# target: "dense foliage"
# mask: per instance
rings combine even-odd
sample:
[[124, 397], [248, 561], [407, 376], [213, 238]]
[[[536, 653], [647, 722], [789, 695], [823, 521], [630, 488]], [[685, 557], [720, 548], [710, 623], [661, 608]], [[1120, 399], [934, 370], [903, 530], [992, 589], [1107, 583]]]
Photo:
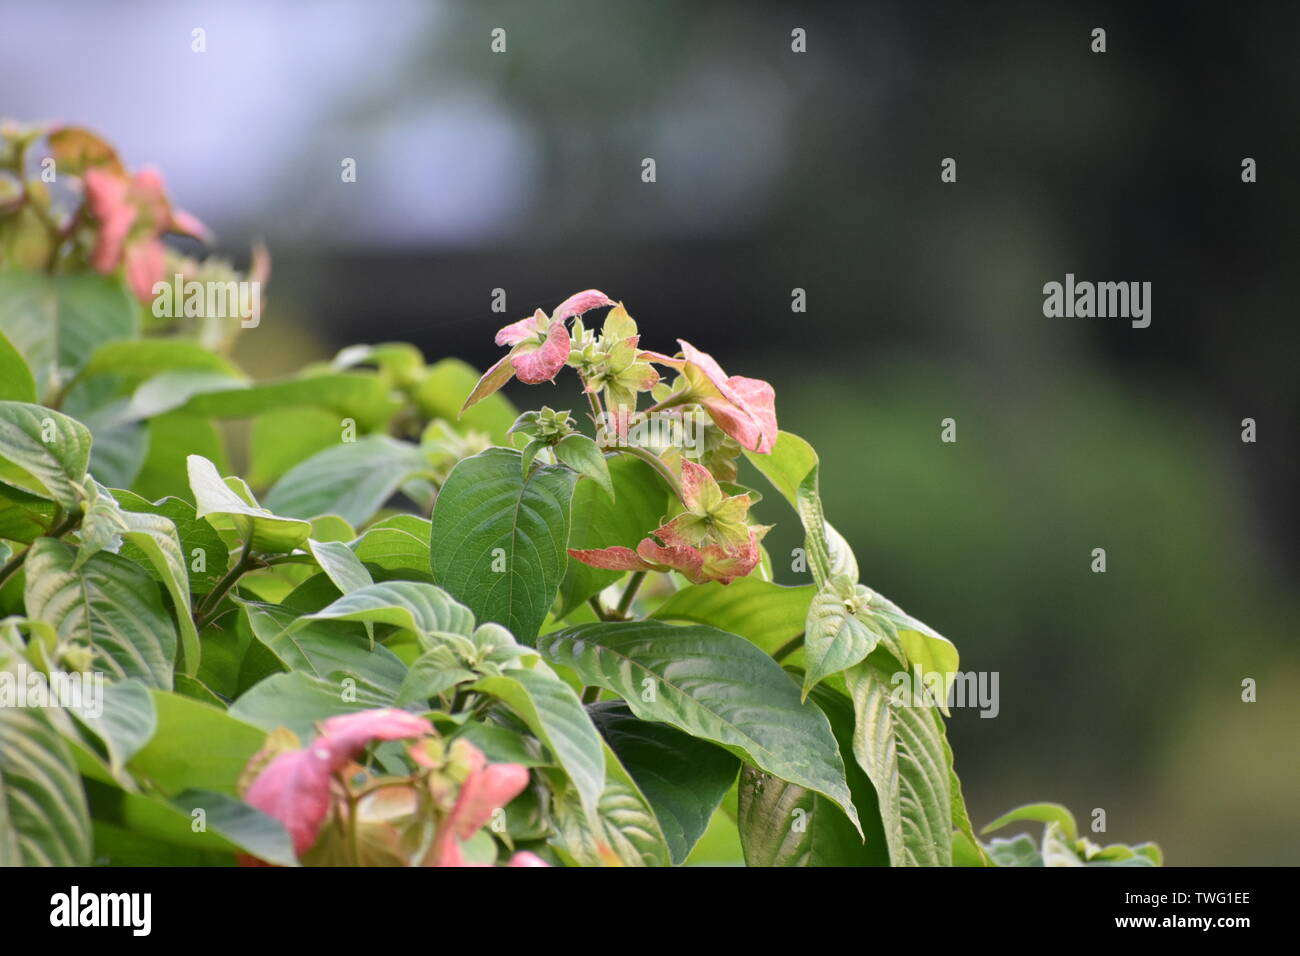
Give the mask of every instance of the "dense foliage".
[[[547, 865], [665, 865], [685, 863], [710, 824], [733, 829], [749, 865], [1155, 865], [1155, 845], [1100, 847], [1079, 835], [1073, 816], [1051, 803], [1025, 806], [990, 825], [1042, 821], [1043, 839], [979, 840], [967, 816], [943, 722], [959, 656], [951, 642], [861, 582], [852, 549], [821, 514], [817, 452], [778, 424], [769, 383], [732, 374], [685, 340], [672, 356], [641, 348], [638, 326], [624, 305], [590, 289], [498, 331], [506, 355], [482, 376], [454, 357], [430, 364], [408, 344], [356, 345], [283, 381], [251, 382], [228, 357], [241, 326], [255, 336], [270, 262], [259, 250], [247, 276], [221, 262], [184, 259], [161, 242], [165, 232], [204, 236], [202, 224], [172, 207], [156, 172], [127, 173], [111, 146], [85, 130], [5, 128], [0, 157], [0, 864]], [[751, 512], [762, 493], [740, 482], [743, 466], [788, 505], [806, 540], [788, 559], [810, 582], [780, 586]], [[578, 413], [546, 407], [520, 414], [498, 390], [509, 380], [552, 382], [567, 367], [576, 373]]]

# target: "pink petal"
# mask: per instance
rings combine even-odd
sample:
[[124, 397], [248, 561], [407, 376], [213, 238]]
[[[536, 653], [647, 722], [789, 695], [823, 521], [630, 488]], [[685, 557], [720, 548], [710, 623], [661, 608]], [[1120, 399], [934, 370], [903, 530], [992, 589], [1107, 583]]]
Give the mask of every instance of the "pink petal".
[[489, 369], [481, 378], [467, 398], [460, 411], [461, 415], [473, 405], [494, 393], [506, 384], [514, 376], [514, 368], [511, 362], [511, 357], [507, 354]]
[[494, 812], [514, 799], [528, 784], [528, 771], [523, 765], [504, 763], [495, 764], [469, 776], [463, 784], [448, 823], [457, 839], [464, 841], [469, 839], [489, 822]]
[[127, 283], [138, 300], [148, 304], [154, 300], [153, 286], [163, 278], [165, 267], [165, 251], [162, 243], [154, 239], [147, 239], [128, 246], [124, 258]]
[[747, 576], [758, 565], [760, 558], [757, 536], [751, 531], [748, 545], [743, 548], [727, 548], [717, 545], [707, 545], [700, 549], [703, 560], [701, 572], [705, 580], [716, 580], [725, 585], [735, 578]]
[[498, 346], [514, 345], [538, 335], [539, 331], [546, 328], [547, 318], [541, 309], [537, 309], [534, 315], [505, 326], [496, 333], [495, 342]]
[[696, 583], [700, 568], [704, 561], [698, 550], [688, 545], [670, 544], [662, 547], [652, 538], [647, 537], [637, 545], [637, 553], [643, 560], [653, 565], [665, 566], [679, 571]]
[[773, 387], [766, 381], [738, 376], [732, 376], [728, 381], [728, 386], [733, 393], [740, 398], [742, 404], [758, 427], [759, 436], [756, 444], [744, 446], [760, 453], [770, 453], [776, 442], [778, 431], [774, 402], [775, 398]]
[[562, 321], [572, 316], [581, 314], [593, 308], [616, 305], [602, 292], [593, 289], [583, 291], [569, 297], [557, 307], [552, 316], [553, 320]]
[[549, 867], [549, 864], [533, 853], [526, 851], [518, 851], [511, 859], [507, 866], [510, 867]]
[[538, 348], [515, 353], [511, 359], [516, 375], [520, 381], [526, 384], [535, 384], [552, 380], [564, 366], [568, 359], [570, 351], [569, 334], [562, 319], [552, 323], [545, 343]]
[[590, 566], [603, 569], [620, 571], [635, 570], [657, 570], [654, 566], [647, 563], [638, 556], [637, 552], [622, 546], [613, 546], [609, 548], [581, 550], [569, 549], [568, 553], [572, 558]]
[[211, 232], [198, 218], [183, 210], [173, 210], [170, 217], [168, 231], [186, 235], [208, 242], [211, 238]]
[[428, 720], [395, 708], [371, 710], [329, 718], [322, 723], [322, 732], [310, 749], [325, 748], [331, 755], [334, 762], [331, 769], [336, 770], [359, 756], [369, 743], [376, 740], [393, 740], [417, 737], [432, 733], [433, 728]]
[[274, 758], [258, 776], [244, 797], [245, 802], [280, 821], [291, 836], [296, 853], [301, 855], [313, 845], [330, 809], [330, 791], [332, 756], [327, 748], [311, 748], [283, 753]]
[[137, 214], [136, 209], [126, 199], [128, 188], [127, 182], [107, 171], [93, 166], [85, 172], [84, 179], [87, 202], [94, 217], [99, 223], [96, 245], [91, 260], [93, 268], [102, 273], [111, 272], [120, 263], [126, 239]]
[[739, 376], [728, 377], [712, 356], [699, 350], [684, 340], [678, 340], [686, 360], [700, 369], [719, 392], [722, 398], [705, 398], [700, 401], [717, 425], [746, 448], [763, 453], [770, 453], [776, 441], [777, 431], [774, 403], [774, 391], [768, 382]]

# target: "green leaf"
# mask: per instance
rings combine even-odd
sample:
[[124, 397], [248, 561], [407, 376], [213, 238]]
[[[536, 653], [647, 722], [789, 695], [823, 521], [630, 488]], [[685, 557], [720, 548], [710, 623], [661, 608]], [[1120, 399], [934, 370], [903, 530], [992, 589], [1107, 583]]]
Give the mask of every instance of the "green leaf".
[[41, 709], [0, 706], [0, 866], [88, 866], [91, 858], [90, 824], [84, 792], [68, 747]]
[[91, 443], [90, 431], [74, 419], [38, 405], [6, 401], [0, 403], [0, 482], [39, 497], [54, 501], [69, 513], [77, 510], [80, 502], [79, 486], [86, 473]]
[[51, 531], [55, 522], [57, 506], [53, 502], [0, 483], [0, 539], [27, 543]]
[[468, 606], [480, 621], [495, 621], [506, 626], [519, 640], [531, 641], [536, 635], [554, 599], [568, 562], [569, 508], [577, 475], [565, 466], [539, 466], [525, 478], [521, 472], [519, 451], [492, 448], [456, 464], [439, 493], [432, 515], [431, 560], [434, 581]]
[[668, 866], [672, 861], [671, 851], [650, 802], [607, 744], [600, 742], [606, 770], [606, 777], [594, 811], [588, 814], [568, 793], [557, 794], [553, 810], [555, 830], [553, 841], [561, 853], [579, 866]]
[[246, 389], [250, 386], [246, 380], [220, 372], [197, 369], [172, 369], [155, 374], [137, 386], [121, 416], [122, 421], [139, 421], [152, 418], [183, 408], [195, 396], [215, 392], [219, 393]]
[[[212, 462], [198, 455], [189, 455], [187, 461], [190, 485], [196, 501], [196, 513], [198, 517], [219, 516], [226, 519], [228, 523], [253, 550], [280, 553], [291, 551], [303, 545], [312, 531], [308, 521], [277, 516], [265, 508], [259, 507], [236, 492], [221, 478]], [[221, 525], [213, 523], [221, 531]]]
[[[196, 850], [231, 854], [243, 851], [276, 866], [297, 866], [290, 836], [279, 821], [228, 794], [195, 789], [182, 791], [169, 801], [148, 795], [128, 793], [102, 784], [89, 784], [87, 790], [96, 826], [105, 824], [123, 829], [144, 840]], [[117, 862], [109, 855], [108, 864]]]
[[166, 794], [174, 795], [191, 788], [215, 790], [234, 796], [239, 779], [251, 757], [261, 749], [265, 741], [265, 732], [238, 719], [229, 712], [180, 694], [154, 690], [152, 694], [157, 716], [157, 729], [150, 741], [129, 761], [129, 768], [138, 778], [152, 782]]
[[38, 394], [45, 394], [60, 387], [68, 377], [84, 366], [98, 347], [110, 341], [135, 338], [138, 332], [139, 308], [120, 281], [111, 277], [88, 273], [48, 276], [43, 274], [9, 272], [0, 277], [0, 331], [24, 358], [36, 381]]
[[[113, 488], [112, 493], [122, 508], [134, 513], [158, 515], [170, 520], [178, 537], [183, 561], [186, 565], [189, 590], [194, 594], [206, 594], [212, 590], [224, 574], [229, 564], [229, 551], [217, 532], [208, 521], [198, 517], [194, 506], [182, 498], [166, 497], [154, 503], [132, 492]], [[128, 538], [124, 543], [120, 552], [123, 556], [152, 567], [158, 580], [163, 581], [165, 572], [155, 566], [154, 559], [138, 547]]]
[[[944, 750], [942, 720], [932, 708], [897, 705], [891, 700], [892, 689], [889, 671], [872, 657], [845, 672], [846, 683], [854, 705], [857, 726], [853, 746], [857, 761], [870, 777], [878, 794], [881, 817], [892, 865], [948, 866], [952, 864], [952, 834], [951, 777]], [[881, 661], [887, 662], [891, 659], [880, 650]]]
[[337, 444], [313, 455], [290, 470], [278, 481], [266, 496], [267, 507], [275, 513], [298, 518], [309, 518], [324, 514], [338, 514], [355, 526], [360, 526], [370, 519], [407, 480], [428, 470], [430, 466], [417, 446], [382, 435], [370, 435], [356, 441]]
[[1074, 843], [1078, 838], [1077, 826], [1074, 816], [1068, 808], [1060, 804], [1044, 802], [1024, 805], [1007, 812], [981, 829], [980, 834], [985, 835], [1002, 828], [1013, 822], [1024, 821], [1040, 822], [1045, 824], [1056, 823], [1069, 842]]
[[81, 379], [107, 374], [118, 376], [125, 382], [134, 384], [165, 371], [180, 369], [214, 372], [233, 378], [239, 377], [239, 371], [226, 359], [194, 341], [172, 338], [150, 338], [107, 342], [96, 349], [81, 372]]
[[[668, 492], [662, 480], [648, 464], [628, 455], [619, 455], [608, 461], [611, 480], [617, 496], [617, 505], [592, 482], [579, 482], [573, 494], [568, 547], [577, 550], [619, 546], [633, 548], [660, 524], [668, 508]], [[560, 588], [558, 617], [564, 617], [589, 598], [620, 579], [623, 573], [598, 569], [571, 559], [568, 563]]]
[[199, 637], [192, 617], [189, 580], [185, 558], [175, 524], [168, 518], [159, 514], [119, 511], [124, 526], [121, 532], [121, 539], [132, 544], [148, 559], [166, 588], [175, 606], [181, 644], [180, 668], [183, 673], [192, 676], [197, 673], [200, 659]]
[[419, 635], [441, 632], [469, 635], [475, 627], [475, 615], [440, 588], [423, 582], [396, 580], [372, 584], [347, 593], [318, 612], [300, 618], [294, 627], [305, 627], [310, 621], [321, 620], [355, 621], [391, 625]]
[[573, 689], [557, 677], [545, 670], [511, 669], [500, 676], [484, 677], [470, 688], [499, 699], [518, 716], [552, 753], [577, 790], [583, 807], [593, 812], [605, 786], [606, 766], [601, 737]]
[[615, 501], [615, 493], [607, 460], [596, 442], [587, 436], [575, 433], [567, 436], [554, 446], [553, 451], [558, 461], [572, 468], [581, 475], [590, 479], [607, 495], [611, 502]]
[[997, 866], [1006, 867], [1040, 867], [1044, 865], [1042, 857], [1035, 841], [1027, 835], [1022, 834], [1013, 839], [995, 839], [987, 846], [987, 852]]
[[37, 402], [38, 397], [32, 373], [23, 357], [0, 330], [0, 400], [33, 403]]
[[229, 713], [235, 718], [270, 732], [281, 726], [288, 728], [304, 740], [314, 737], [317, 722], [333, 716], [393, 705], [394, 700], [389, 691], [358, 682], [355, 687], [345, 686], [341, 680], [319, 678], [299, 671], [272, 675], [254, 686], [230, 706]]
[[361, 433], [382, 429], [398, 406], [380, 377], [369, 371], [309, 374], [279, 382], [259, 383], [247, 387], [197, 393], [182, 406], [183, 410], [194, 415], [221, 418], [244, 418], [296, 405], [315, 406], [331, 410], [342, 418], [354, 418]]
[[349, 634], [326, 622], [300, 624], [297, 615], [288, 608], [255, 602], [240, 602], [254, 636], [267, 647], [290, 669], [337, 682], [340, 676], [353, 678], [396, 695], [406, 676], [407, 668], [393, 653], [383, 646], [370, 647], [364, 635]]
[[[836, 570], [833, 564], [818, 487], [819, 462], [813, 447], [798, 436], [781, 431], [770, 455], [745, 451], [746, 457], [773, 485], [796, 510], [805, 529], [808, 564], [817, 585], [822, 588]], [[842, 554], [838, 561], [840, 573], [848, 573]], [[856, 565], [850, 574], [856, 581]]]
[[310, 552], [322, 570], [341, 593], [345, 594], [374, 583], [370, 574], [365, 568], [362, 562], [348, 545], [340, 542], [320, 542], [310, 538], [307, 543]]
[[770, 655], [804, 632], [811, 602], [817, 590], [814, 585], [788, 587], [750, 577], [736, 579], [726, 586], [713, 582], [687, 586], [670, 596], [652, 614], [653, 618], [688, 621], [711, 626], [746, 638]]
[[203, 455], [222, 469], [225, 455], [222, 438], [213, 422], [204, 418], [177, 412], [172, 412], [149, 420], [145, 425], [148, 438], [148, 450], [138, 473], [130, 488], [147, 499], [155, 501], [170, 496], [192, 501], [186, 459], [189, 454]]
[[[403, 572], [406, 577], [412, 572], [424, 576], [430, 575], [430, 523], [414, 516], [399, 516], [373, 526], [349, 545], [361, 562], [377, 566], [385, 571]], [[417, 524], [413, 526], [406, 523], [396, 524], [397, 518], [409, 518]]]
[[589, 706], [589, 714], [609, 746], [649, 802], [670, 849], [673, 864], [683, 863], [704, 832], [714, 812], [735, 780], [739, 763], [736, 757], [720, 747], [688, 735], [665, 724], [641, 720], [634, 716], [623, 702], [610, 701]]
[[844, 813], [825, 797], [749, 766], [743, 767], [738, 795], [737, 820], [743, 853], [748, 866], [889, 866], [889, 853], [881, 823], [874, 785], [853, 758], [854, 708], [848, 697], [821, 684], [810, 695], [829, 720], [847, 770], [846, 777], [865, 832], [865, 841]]
[[806, 698], [812, 687], [824, 678], [853, 666], [867, 657], [882, 637], [878, 626], [872, 623], [867, 613], [871, 592], [844, 575], [836, 575], [812, 600], [806, 621], [804, 646], [806, 667], [802, 694]]
[[586, 685], [596, 684], [624, 698], [638, 718], [666, 722], [689, 734], [719, 744], [782, 779], [799, 784], [831, 798], [857, 824], [857, 814], [845, 780], [845, 768], [826, 717], [813, 703], [800, 701], [798, 689], [777, 662], [743, 638], [703, 625], [676, 627], [656, 621], [585, 624], [541, 636], [538, 648], [550, 662], [572, 668]]
[[312, 455], [338, 444], [343, 433], [338, 413], [329, 410], [300, 406], [264, 412], [252, 419], [249, 443], [250, 462], [248, 480], [252, 486], [261, 488], [271, 485], [291, 469]]
[[141, 567], [118, 555], [101, 551], [75, 570], [76, 551], [57, 539], [41, 538], [33, 543], [26, 559], [25, 603], [28, 615], [55, 627], [61, 640], [93, 649], [95, 667], [117, 679], [138, 677], [153, 687], [172, 687], [172, 665], [177, 643], [176, 627], [162, 603], [157, 585]]
[[149, 688], [136, 678], [103, 686], [98, 700], [83, 700], [80, 706], [69, 708], [81, 723], [103, 742], [112, 772], [117, 776], [125, 766], [152, 738], [157, 728], [157, 716]]
[[508, 444], [507, 433], [517, 416], [517, 410], [503, 394], [497, 393], [482, 400], [462, 415], [459, 409], [480, 378], [480, 373], [459, 359], [449, 358], [441, 360], [429, 367], [416, 392], [415, 400], [423, 416], [429, 419], [440, 419], [453, 424], [462, 431], [473, 430], [488, 434], [493, 441], [500, 444]]

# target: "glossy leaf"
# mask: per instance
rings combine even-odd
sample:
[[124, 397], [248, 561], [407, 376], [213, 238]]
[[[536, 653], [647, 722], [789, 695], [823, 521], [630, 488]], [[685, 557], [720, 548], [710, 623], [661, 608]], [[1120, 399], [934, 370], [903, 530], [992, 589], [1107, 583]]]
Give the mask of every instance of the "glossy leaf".
[[705, 831], [714, 812], [735, 780], [739, 764], [736, 757], [722, 748], [684, 733], [666, 724], [637, 719], [624, 703], [609, 701], [590, 706], [589, 713], [608, 745], [649, 802], [670, 849], [673, 864], [682, 864]]
[[569, 510], [577, 475], [565, 466], [536, 467], [525, 479], [517, 451], [494, 448], [457, 463], [441, 489], [432, 515], [431, 558], [434, 581], [469, 607], [480, 621], [495, 621], [504, 625], [520, 640], [531, 641], [536, 635], [554, 599], [568, 563]]
[[638, 718], [664, 721], [693, 736], [713, 741], [782, 779], [803, 785], [832, 799], [857, 824], [857, 816], [845, 779], [845, 768], [825, 715], [811, 702], [801, 702], [797, 686], [775, 661], [745, 639], [713, 628], [696, 625], [677, 627], [654, 621], [586, 624], [543, 635], [538, 648], [550, 662], [574, 669], [584, 683], [600, 686], [624, 698]]

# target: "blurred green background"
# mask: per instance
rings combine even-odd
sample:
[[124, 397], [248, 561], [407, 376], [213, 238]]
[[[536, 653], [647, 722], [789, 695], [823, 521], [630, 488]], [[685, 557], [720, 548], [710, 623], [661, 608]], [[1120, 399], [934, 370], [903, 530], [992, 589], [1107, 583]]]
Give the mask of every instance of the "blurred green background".
[[[158, 164], [177, 202], [217, 228], [220, 251], [242, 261], [253, 236], [266, 237], [276, 262], [267, 317], [240, 341], [240, 358], [252, 372], [274, 375], [357, 341], [413, 340], [430, 359], [454, 353], [483, 366], [495, 359], [492, 290], [506, 289], [511, 320], [592, 286], [626, 302], [650, 348], [671, 351], [677, 335], [714, 354], [730, 373], [767, 378], [776, 385], [780, 423], [819, 447], [827, 514], [855, 547], [865, 581], [958, 643], [965, 669], [1000, 673], [999, 716], [957, 709], [949, 730], [976, 825], [1023, 801], [1061, 800], [1085, 821], [1106, 809], [1105, 842], [1157, 839], [1174, 865], [1300, 863], [1300, 661], [1296, 653], [1298, 351], [1294, 320], [1297, 123], [1297, 6], [1006, 5], [597, 2], [82, 3], [58, 1], [8, 10], [0, 48], [0, 112], [27, 120], [66, 119], [103, 131], [132, 165]], [[1041, 286], [1070, 272], [1083, 280], [1152, 282], [1152, 327], [1133, 330], [1125, 320], [1044, 318]], [[777, 558], [798, 543], [793, 516], [771, 497], [760, 506]], [[515, 391], [520, 403], [569, 403], [559, 391]], [[1092, 28], [1107, 29], [1107, 53], [1090, 52]], [[944, 157], [957, 159], [957, 183], [939, 182]], [[1242, 158], [1257, 160], [1259, 182], [1241, 182]], [[1239, 440], [1244, 417], [1258, 421], [1257, 443]], [[957, 420], [957, 443], [940, 442], [942, 419]], [[791, 289], [807, 291], [807, 313], [791, 313]], [[1258, 703], [1241, 702], [1242, 679], [1258, 682]], [[1107, 573], [1090, 572], [1095, 547], [1107, 550]], [[341, 182], [342, 159], [356, 159], [357, 182]], [[641, 182], [643, 158], [656, 159], [657, 182]], [[806, 30], [806, 53], [791, 51], [792, 29]], [[493, 29], [505, 29], [506, 52], [490, 50]]]

